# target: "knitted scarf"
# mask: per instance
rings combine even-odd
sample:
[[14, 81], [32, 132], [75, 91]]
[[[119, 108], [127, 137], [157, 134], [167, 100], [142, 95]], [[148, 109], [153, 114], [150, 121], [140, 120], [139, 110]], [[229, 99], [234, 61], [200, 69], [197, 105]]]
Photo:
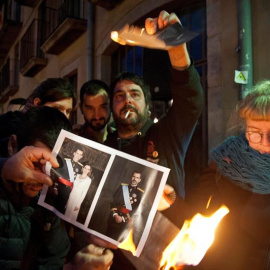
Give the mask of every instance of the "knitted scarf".
[[221, 174], [227, 177], [235, 184], [240, 186], [245, 189], [255, 193], [264, 194], [270, 194], [270, 154], [262, 154], [250, 147], [244, 133], [237, 137], [232, 136], [227, 139], [219, 146], [213, 150], [211, 154], [211, 158], [216, 162], [218, 167]]

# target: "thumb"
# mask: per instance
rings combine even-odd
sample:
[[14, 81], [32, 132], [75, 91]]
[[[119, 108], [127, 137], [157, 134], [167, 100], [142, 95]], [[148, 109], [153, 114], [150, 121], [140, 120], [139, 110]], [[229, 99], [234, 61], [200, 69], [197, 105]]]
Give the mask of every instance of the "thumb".
[[31, 183], [29, 182], [44, 184], [51, 186], [53, 183], [52, 179], [47, 175], [39, 171], [35, 171], [35, 170], [28, 169], [28, 171], [26, 173], [26, 179], [28, 180], [27, 182]]

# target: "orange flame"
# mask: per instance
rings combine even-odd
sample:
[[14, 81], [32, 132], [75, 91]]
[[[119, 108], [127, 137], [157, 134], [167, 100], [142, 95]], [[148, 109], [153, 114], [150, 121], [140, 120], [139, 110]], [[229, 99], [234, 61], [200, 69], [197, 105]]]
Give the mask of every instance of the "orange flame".
[[214, 235], [216, 228], [224, 216], [229, 213], [229, 209], [225, 206], [221, 206], [215, 213], [209, 217], [205, 217], [198, 213], [193, 217], [191, 221], [185, 221], [184, 225], [178, 234], [174, 239], [167, 247], [163, 253], [163, 255], [160, 264], [164, 270], [168, 270], [171, 267], [185, 265], [197, 265], [201, 261], [208, 249], [212, 244], [214, 240]]
[[116, 42], [122, 45], [126, 45], [127, 42], [119, 37], [119, 33], [116, 31], [112, 31], [111, 34], [111, 39]]
[[118, 245], [119, 248], [130, 251], [133, 255], [135, 255], [136, 247], [133, 241], [133, 230], [132, 228], [129, 232], [129, 233], [125, 240]]

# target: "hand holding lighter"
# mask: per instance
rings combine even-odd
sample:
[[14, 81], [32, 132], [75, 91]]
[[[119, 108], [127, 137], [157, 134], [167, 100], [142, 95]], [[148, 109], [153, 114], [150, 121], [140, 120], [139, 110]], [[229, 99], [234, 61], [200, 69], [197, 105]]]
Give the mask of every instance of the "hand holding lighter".
[[140, 46], [143, 47], [154, 49], [168, 50], [173, 47], [180, 45], [189, 41], [200, 33], [190, 31], [185, 28], [179, 23], [175, 23], [157, 32], [156, 34], [152, 35], [147, 34], [145, 28], [141, 28], [131, 25], [132, 26], [126, 25], [118, 31], [112, 31], [111, 36], [112, 40], [122, 45]]

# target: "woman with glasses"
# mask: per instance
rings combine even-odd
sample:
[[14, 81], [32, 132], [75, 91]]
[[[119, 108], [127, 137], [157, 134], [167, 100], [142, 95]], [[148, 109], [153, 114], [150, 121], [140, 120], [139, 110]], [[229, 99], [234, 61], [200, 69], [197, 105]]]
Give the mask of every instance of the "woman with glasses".
[[240, 135], [227, 138], [224, 142], [212, 151], [209, 166], [200, 178], [198, 189], [190, 197], [190, 202], [196, 202], [196, 206], [200, 208], [200, 212], [208, 206], [205, 213], [210, 214], [217, 209], [223, 204], [229, 208], [230, 212], [222, 221], [217, 230], [215, 240], [212, 246], [200, 264], [199, 269], [215, 270], [270, 269], [270, 80], [258, 83], [248, 95], [237, 104], [236, 111], [238, 121], [238, 125], [241, 130]]

